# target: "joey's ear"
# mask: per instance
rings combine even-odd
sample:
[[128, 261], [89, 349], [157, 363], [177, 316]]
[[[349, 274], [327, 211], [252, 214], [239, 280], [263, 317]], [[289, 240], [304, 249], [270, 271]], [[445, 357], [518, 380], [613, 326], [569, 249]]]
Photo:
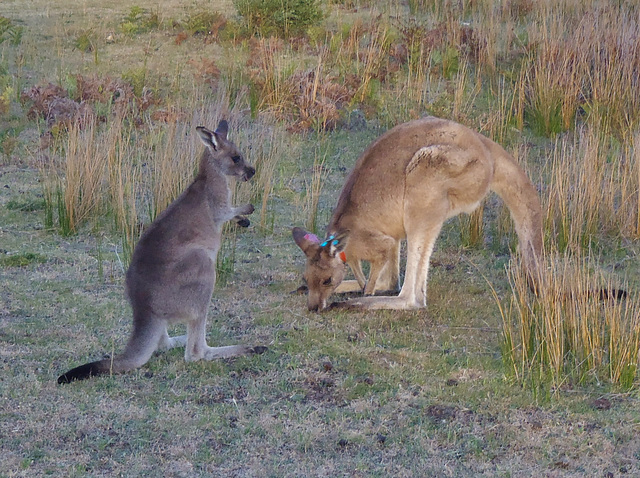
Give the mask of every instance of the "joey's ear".
[[228, 132], [228, 124], [226, 120], [221, 120], [218, 125], [215, 132], [216, 135], [223, 140], [227, 140]]
[[216, 133], [212, 132], [206, 128], [202, 126], [197, 126], [196, 130], [202, 142], [208, 147], [214, 149], [212, 150], [217, 150], [218, 146], [216, 135]]
[[303, 229], [295, 226], [292, 230], [292, 234], [293, 238], [296, 243], [306, 255], [310, 255], [312, 251], [319, 247], [319, 239], [313, 234], [307, 232]]

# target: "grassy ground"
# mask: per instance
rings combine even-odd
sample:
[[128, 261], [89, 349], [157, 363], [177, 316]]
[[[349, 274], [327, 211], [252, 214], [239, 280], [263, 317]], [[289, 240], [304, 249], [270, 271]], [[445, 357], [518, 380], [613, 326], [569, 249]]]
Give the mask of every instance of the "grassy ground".
[[[130, 311], [122, 293], [126, 255], [119, 235], [98, 220], [85, 224], [76, 235], [63, 236], [46, 227], [39, 137], [48, 128], [41, 122], [29, 121], [16, 101], [3, 117], [3, 139], [15, 137], [15, 149], [3, 151], [0, 179], [0, 476], [363, 476], [640, 476], [640, 420], [637, 387], [623, 390], [594, 378], [581, 385], [569, 380], [560, 386], [529, 386], [515, 380], [504, 366], [501, 353], [502, 319], [490, 287], [506, 302], [511, 293], [505, 270], [509, 260], [508, 246], [493, 246], [489, 231], [483, 247], [464, 247], [459, 220], [447, 222], [432, 260], [427, 311], [396, 311], [307, 313], [303, 295], [290, 294], [299, 286], [303, 257], [289, 236], [292, 225], [304, 225], [309, 213], [306, 191], [320, 159], [327, 171], [318, 206], [318, 229], [325, 225], [347, 172], [363, 148], [384, 129], [387, 120], [368, 113], [366, 123], [322, 134], [289, 134], [280, 126], [260, 126], [261, 130], [273, 129], [284, 144], [273, 176], [273, 189], [262, 218], [258, 206], [250, 229], [237, 232], [233, 269], [216, 288], [209, 316], [208, 340], [211, 345], [239, 343], [268, 345], [270, 350], [261, 356], [208, 363], [184, 363], [181, 349], [157, 355], [139, 371], [60, 387], [54, 381], [60, 373], [87, 360], [122, 350], [130, 327]], [[33, 1], [2, 1], [0, 13], [26, 28], [20, 49], [0, 44], [14, 90], [50, 81], [68, 85], [74, 73], [113, 75], [146, 71], [155, 88], [175, 91], [166, 104], [180, 104], [191, 89], [176, 81], [195, 82], [192, 72], [204, 56], [223, 56], [228, 44], [190, 38], [178, 46], [175, 32], [165, 27], [128, 37], [117, 28], [131, 6], [119, 0], [70, 4]], [[602, 257], [598, 266], [622, 280], [628, 278], [634, 295], [638, 278], [637, 243], [631, 238], [601, 235], [594, 247]], [[537, 184], [543, 161], [558, 145], [552, 140], [524, 136], [513, 142], [513, 151], [525, 150]], [[141, 1], [135, 5], [158, 13], [161, 23], [207, 7], [229, 12], [233, 4], [213, 1], [197, 6]], [[73, 46], [82, 31], [98, 37], [98, 57]], [[258, 146], [250, 133], [241, 138], [249, 161], [256, 161]], [[495, 197], [487, 204], [487, 222], [494, 225], [500, 212]], [[230, 107], [231, 114], [250, 124], [263, 124], [239, 107]], [[399, 2], [389, 2], [389, 10], [401, 9]], [[113, 32], [116, 44], [105, 40]]]

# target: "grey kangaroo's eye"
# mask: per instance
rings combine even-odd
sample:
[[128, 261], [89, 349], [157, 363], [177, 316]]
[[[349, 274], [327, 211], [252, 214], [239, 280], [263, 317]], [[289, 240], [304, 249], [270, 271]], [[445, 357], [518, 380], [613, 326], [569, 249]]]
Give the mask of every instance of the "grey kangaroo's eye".
[[327, 286], [332, 284], [332, 279], [331, 277], [323, 281], [323, 285]]
[[235, 164], [239, 163], [241, 161], [241, 157], [236, 155], [231, 158]]

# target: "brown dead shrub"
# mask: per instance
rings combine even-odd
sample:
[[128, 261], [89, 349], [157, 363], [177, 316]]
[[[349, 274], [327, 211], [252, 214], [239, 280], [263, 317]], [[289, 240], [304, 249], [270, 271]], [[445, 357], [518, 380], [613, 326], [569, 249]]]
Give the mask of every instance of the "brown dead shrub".
[[297, 88], [294, 94], [295, 117], [292, 124], [289, 128], [290, 131], [299, 132], [315, 128], [323, 130], [331, 130], [335, 128], [340, 118], [340, 109], [353, 98], [355, 90], [337, 82], [337, 78], [331, 75], [319, 76], [316, 70], [304, 72], [297, 72], [289, 78], [288, 83]]
[[21, 99], [23, 103], [32, 102], [31, 106], [27, 114], [28, 118], [32, 119], [43, 118], [49, 127], [59, 124], [70, 124], [75, 122], [81, 125], [94, 114], [91, 106], [83, 102], [76, 102], [68, 97], [66, 90], [57, 85], [50, 83], [46, 87], [35, 86], [23, 91], [21, 95]]
[[199, 61], [191, 58], [188, 62], [189, 65], [193, 67], [195, 71], [193, 75], [202, 80], [205, 84], [214, 85], [217, 81], [221, 73], [214, 60], [206, 58], [201, 58]]

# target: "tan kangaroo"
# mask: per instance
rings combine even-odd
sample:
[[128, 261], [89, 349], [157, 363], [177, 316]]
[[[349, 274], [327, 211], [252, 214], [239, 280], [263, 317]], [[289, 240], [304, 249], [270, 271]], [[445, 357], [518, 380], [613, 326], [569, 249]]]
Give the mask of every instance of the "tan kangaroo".
[[[400, 242], [407, 239], [407, 259], [404, 283], [399, 295], [392, 297], [366, 297], [352, 299], [336, 305], [364, 309], [413, 309], [426, 307], [426, 286], [430, 256], [443, 224], [447, 219], [464, 212], [472, 213], [491, 189], [508, 205], [519, 239], [519, 249], [530, 278], [534, 279], [542, 249], [542, 214], [538, 193], [522, 169], [502, 147], [482, 135], [454, 122], [433, 117], [428, 117], [400, 125], [388, 131], [371, 144], [358, 159], [343, 188], [329, 223], [327, 239], [322, 243], [314, 236], [299, 228], [293, 228], [293, 238], [307, 257], [304, 277], [308, 287], [308, 309], [313, 311], [326, 309], [331, 293], [362, 289], [369, 296], [379, 291], [398, 290]], [[346, 263], [350, 266], [358, 282], [344, 280]], [[370, 262], [370, 275], [367, 283], [361, 267], [362, 260]]]
[[[197, 131], [206, 148], [200, 160], [199, 171], [194, 181], [145, 231], [136, 245], [126, 277], [126, 292], [133, 311], [133, 328], [124, 352], [118, 356], [85, 364], [70, 370], [58, 378], [58, 383], [67, 383], [97, 375], [125, 372], [140, 367], [148, 361], [156, 349], [167, 349], [185, 345], [185, 361], [207, 360], [263, 352], [266, 348], [237, 345], [221, 347], [208, 347], [205, 337], [207, 312], [216, 280], [216, 259], [220, 247], [223, 223], [232, 219], [246, 227], [250, 223], [243, 215], [253, 213], [254, 207], [250, 204], [238, 207], [232, 207], [228, 176], [247, 181], [255, 174], [254, 168], [247, 165], [234, 143], [227, 139], [228, 126], [226, 121], [221, 121], [214, 133], [200, 126]], [[187, 323], [187, 335], [169, 338], [167, 326], [174, 323]]]

